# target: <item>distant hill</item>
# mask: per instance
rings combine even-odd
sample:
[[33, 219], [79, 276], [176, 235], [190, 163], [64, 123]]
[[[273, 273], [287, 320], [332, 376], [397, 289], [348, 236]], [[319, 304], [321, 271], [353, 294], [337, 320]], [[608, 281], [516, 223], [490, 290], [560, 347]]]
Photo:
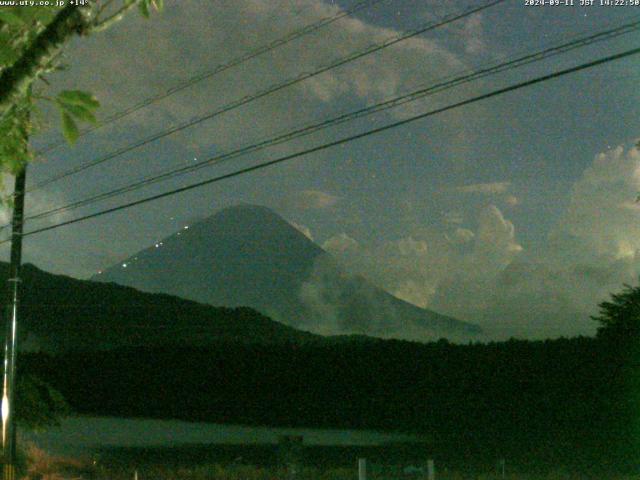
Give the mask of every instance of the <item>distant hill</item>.
[[410, 304], [395, 297], [359, 276], [350, 275], [327, 253], [274, 212], [264, 207], [243, 205], [224, 209], [204, 220], [190, 225], [91, 278], [103, 282], [113, 282], [151, 292], [162, 292], [214, 305], [235, 306], [249, 306], [280, 322], [294, 327], [325, 334], [363, 334], [376, 336], [429, 340], [443, 337], [472, 339], [481, 332], [479, 327]]
[[[156, 346], [191, 347], [209, 346], [219, 342], [233, 342], [266, 344], [311, 341], [319, 337], [276, 322], [250, 308], [229, 308], [215, 307], [163, 294], [151, 294], [118, 285], [79, 280], [60, 275], [53, 275], [28, 264], [23, 267], [23, 293], [20, 324], [21, 348], [54, 351], [73, 349], [80, 350], [99, 350], [120, 347]], [[0, 261], [0, 280], [4, 287], [8, 272], [8, 265]]]

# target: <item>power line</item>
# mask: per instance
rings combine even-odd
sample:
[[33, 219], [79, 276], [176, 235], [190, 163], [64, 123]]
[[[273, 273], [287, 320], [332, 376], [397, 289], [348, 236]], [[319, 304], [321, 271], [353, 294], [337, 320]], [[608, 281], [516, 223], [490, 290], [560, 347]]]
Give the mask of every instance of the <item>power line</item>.
[[50, 184], [110, 160], [163, 138], [191, 127], [271, 94], [279, 91], [366, 56], [428, 31], [438, 28], [504, 2], [505, 0], [492, 0], [482, 5], [471, 8], [459, 13], [448, 15], [439, 20], [390, 38], [380, 43], [371, 45], [363, 50], [349, 54], [311, 72], [301, 74], [253, 94], [241, 98], [225, 105], [214, 111], [148, 137], [128, 146], [124, 147], [85, 164], [70, 169], [41, 182], [27, 189], [27, 192], [32, 192]]
[[237, 149], [231, 152], [218, 155], [196, 164], [169, 170], [133, 182], [124, 186], [26, 217], [26, 220], [35, 220], [111, 198], [177, 176], [182, 175], [241, 156], [311, 134], [326, 128], [402, 105], [487, 76], [506, 71], [576, 49], [638, 30], [640, 26], [640, 21], [635, 21], [594, 34], [589, 35], [516, 58], [489, 67], [477, 69], [467, 74], [433, 84], [427, 87], [354, 111], [294, 130], [260, 142]]
[[[168, 89], [164, 92], [147, 98], [102, 120], [99, 125], [85, 129], [81, 132], [80, 137], [117, 121], [146, 107], [188, 88], [200, 82], [276, 49], [304, 36], [308, 35], [341, 19], [368, 7], [373, 6], [385, 0], [365, 0], [358, 3], [351, 8], [340, 12], [303, 27], [256, 49], [250, 51], [225, 63], [218, 65], [211, 70], [196, 75]], [[67, 143], [62, 141], [48, 146], [36, 153], [38, 154], [47, 153]]]
[[[29, 236], [87, 220], [142, 204], [157, 200], [190, 190], [255, 171], [293, 159], [376, 134], [432, 116], [513, 91], [560, 77], [640, 53], [640, 47], [623, 52], [549, 74], [525, 81], [443, 107], [402, 120], [373, 129], [278, 158], [273, 160], [198, 182], [182, 187], [110, 208], [77, 218], [27, 232], [22, 236]], [[9, 240], [2, 240], [0, 244], [5, 243]]]

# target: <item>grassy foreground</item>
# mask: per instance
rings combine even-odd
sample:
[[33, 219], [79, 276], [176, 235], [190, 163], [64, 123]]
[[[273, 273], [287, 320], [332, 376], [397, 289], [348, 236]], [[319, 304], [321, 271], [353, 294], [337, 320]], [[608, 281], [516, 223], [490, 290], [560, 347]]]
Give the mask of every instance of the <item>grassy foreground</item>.
[[[283, 467], [259, 467], [248, 465], [232, 465], [210, 464], [188, 467], [171, 467], [160, 465], [145, 465], [139, 469], [129, 466], [101, 465], [86, 459], [76, 459], [52, 456], [31, 444], [25, 451], [24, 462], [20, 469], [24, 472], [18, 477], [25, 480], [162, 480], [358, 480], [357, 468], [322, 468], [303, 467], [295, 474]], [[508, 474], [504, 476], [492, 474], [464, 474], [453, 472], [437, 472], [435, 480], [581, 480], [589, 478], [604, 480], [640, 480], [640, 475], [632, 476], [599, 476], [588, 477], [559, 470], [545, 475]], [[367, 480], [427, 480], [427, 473], [404, 473], [400, 467], [370, 465]]]

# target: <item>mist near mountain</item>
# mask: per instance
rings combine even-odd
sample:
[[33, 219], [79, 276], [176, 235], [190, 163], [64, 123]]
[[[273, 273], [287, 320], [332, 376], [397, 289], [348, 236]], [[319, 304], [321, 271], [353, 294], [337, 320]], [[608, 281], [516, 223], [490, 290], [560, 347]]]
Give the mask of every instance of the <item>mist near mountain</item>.
[[266, 207], [243, 205], [226, 208], [199, 222], [190, 225], [94, 276], [92, 280], [117, 283], [149, 292], [169, 294], [213, 305], [232, 307], [249, 306], [277, 321], [297, 328], [326, 335], [343, 334], [358, 334], [418, 340], [431, 340], [445, 337], [455, 340], [473, 339], [481, 332], [479, 327], [410, 304], [373, 285], [363, 277], [350, 274], [330, 255], [277, 214]]

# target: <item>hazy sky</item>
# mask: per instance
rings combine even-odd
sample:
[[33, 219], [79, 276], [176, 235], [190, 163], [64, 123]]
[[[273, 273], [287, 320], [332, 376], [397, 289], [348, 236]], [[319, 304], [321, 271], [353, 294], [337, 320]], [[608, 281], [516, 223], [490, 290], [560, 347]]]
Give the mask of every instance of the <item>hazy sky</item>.
[[[640, 187], [640, 152], [633, 146], [640, 135], [640, 57], [632, 57], [514, 92], [267, 169], [139, 207], [28, 238], [25, 257], [45, 270], [86, 278], [194, 220], [241, 201], [270, 206], [359, 273], [407, 301], [483, 325], [496, 338], [512, 335], [538, 337], [593, 333], [595, 325], [589, 318], [599, 302], [626, 282], [636, 283], [640, 269], [640, 206], [634, 202]], [[122, 185], [141, 177], [240, 147], [288, 130], [386, 99], [453, 75], [546, 47], [563, 40], [639, 19], [640, 7], [524, 6], [524, 0], [509, 0], [487, 10], [308, 80], [34, 192], [27, 201], [28, 212], [34, 213]], [[67, 71], [49, 77], [53, 88], [91, 90], [103, 104], [103, 118], [290, 32], [357, 3], [310, 0], [185, 0], [167, 2], [166, 11], [146, 21], [133, 14], [108, 32], [74, 41], [66, 51]], [[209, 79], [82, 138], [75, 148], [58, 148], [29, 170], [31, 184], [284, 80], [311, 71], [353, 51], [481, 2], [386, 0], [305, 37]], [[634, 33], [462, 86], [396, 109], [104, 202], [32, 224], [28, 229], [84, 214], [378, 126], [548, 72], [640, 46], [640, 35]], [[42, 116], [54, 126], [33, 141], [38, 147], [59, 139], [56, 119], [45, 104]]]

